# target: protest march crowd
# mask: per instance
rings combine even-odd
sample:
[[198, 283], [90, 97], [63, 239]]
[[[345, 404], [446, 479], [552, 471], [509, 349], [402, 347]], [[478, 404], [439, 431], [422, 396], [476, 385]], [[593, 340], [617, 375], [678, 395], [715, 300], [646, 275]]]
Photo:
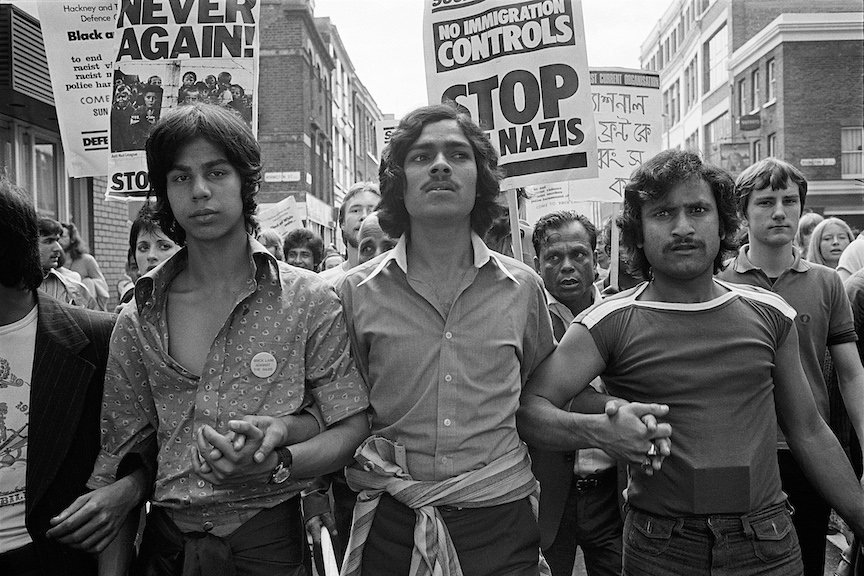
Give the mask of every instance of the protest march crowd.
[[[192, 77], [183, 106], [153, 113], [145, 144], [152, 199], [130, 229], [128, 274], [116, 313], [104, 312], [112, 289], [72, 226], [39, 217], [23, 191], [0, 176], [0, 445], [9, 456], [0, 469], [0, 498], [15, 498], [0, 509], [0, 574], [283, 575], [330, 574], [331, 552], [343, 575], [570, 575], [580, 546], [589, 575], [823, 575], [829, 520], [849, 533], [848, 570], [864, 536], [861, 439], [864, 433], [864, 244], [843, 221], [806, 212], [807, 182], [795, 166], [767, 157], [732, 177], [689, 151], [666, 150], [643, 162], [626, 184], [622, 213], [600, 226], [574, 211], [553, 211], [536, 221], [524, 263], [488, 234], [503, 227], [498, 154], [471, 116], [447, 104], [422, 107], [404, 116], [383, 153], [378, 182], [359, 182], [347, 193], [338, 216], [347, 252], [341, 255], [309, 230], [260, 231], [254, 215], [263, 160], [244, 115], [191, 98]], [[132, 107], [133, 89], [121, 81], [116, 99]], [[611, 253], [614, 226], [622, 248]]]

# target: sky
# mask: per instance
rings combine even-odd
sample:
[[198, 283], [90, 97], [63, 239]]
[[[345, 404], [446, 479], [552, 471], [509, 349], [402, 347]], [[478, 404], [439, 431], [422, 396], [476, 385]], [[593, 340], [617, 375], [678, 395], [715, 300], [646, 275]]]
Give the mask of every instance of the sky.
[[[419, 0], [315, 0], [315, 16], [329, 17], [336, 27], [361, 82], [365, 85], [383, 113], [400, 117], [414, 108], [427, 104], [422, 39], [423, 2]], [[582, 0], [588, 60], [589, 66], [639, 68], [640, 45], [646, 38], [673, 0]]]
[[[414, 108], [427, 104], [422, 39], [423, 0], [314, 0], [315, 16], [329, 17], [336, 27], [358, 75], [383, 113], [400, 117]], [[589, 66], [638, 68], [641, 45], [673, 0], [582, 0], [588, 60]], [[36, 15], [35, 0], [0, 0], [0, 3], [12, 3]]]

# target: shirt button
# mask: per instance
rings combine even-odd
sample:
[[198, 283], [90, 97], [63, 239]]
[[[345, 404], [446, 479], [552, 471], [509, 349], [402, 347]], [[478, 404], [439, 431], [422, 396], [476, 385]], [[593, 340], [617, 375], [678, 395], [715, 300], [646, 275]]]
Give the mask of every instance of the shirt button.
[[452, 381], [452, 376], [448, 374], [446, 376], [445, 374], [444, 380], [449, 383], [450, 382]]
[[212, 522], [208, 521], [207, 521], [202, 524], [203, 531], [208, 532], [212, 530], [214, 526]]
[[448, 418], [446, 419], [444, 419], [443, 424], [448, 427], [451, 426], [452, 423], [450, 419]]
[[198, 483], [198, 487], [200, 488], [204, 488], [205, 484], [206, 483], [202, 480], [199, 480]]
[[449, 331], [445, 333], [445, 338], [447, 339], [451, 339], [452, 337], [452, 333]]

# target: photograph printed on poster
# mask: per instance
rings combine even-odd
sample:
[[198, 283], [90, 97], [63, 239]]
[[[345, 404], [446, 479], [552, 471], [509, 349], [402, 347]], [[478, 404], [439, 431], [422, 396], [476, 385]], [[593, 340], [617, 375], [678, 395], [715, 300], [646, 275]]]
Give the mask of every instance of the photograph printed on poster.
[[206, 103], [222, 106], [238, 115], [251, 127], [252, 123], [253, 79], [252, 63], [213, 58], [167, 62], [126, 63], [118, 65], [114, 72], [114, 91], [112, 100], [111, 129], [111, 152], [143, 151], [146, 140], [154, 124], [159, 120], [162, 110], [185, 104]]

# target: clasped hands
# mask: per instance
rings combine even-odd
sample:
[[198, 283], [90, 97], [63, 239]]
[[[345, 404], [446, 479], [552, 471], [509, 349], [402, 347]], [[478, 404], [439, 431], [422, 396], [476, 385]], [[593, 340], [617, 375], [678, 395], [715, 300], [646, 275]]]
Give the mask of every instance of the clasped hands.
[[639, 466], [643, 473], [650, 476], [661, 469], [663, 460], [671, 454], [671, 425], [657, 421], [668, 413], [668, 406], [654, 403], [648, 404], [636, 402], [630, 403], [624, 400], [615, 398], [608, 401], [605, 407], [605, 413], [609, 420], [611, 435], [608, 442], [601, 448], [615, 459]]
[[269, 416], [248, 415], [239, 420], [228, 421], [228, 430], [224, 435], [208, 425], [201, 426], [195, 434], [195, 443], [193, 447], [192, 462], [194, 471], [199, 477], [216, 485], [234, 485], [252, 482], [261, 483], [267, 481], [278, 460], [274, 450], [289, 443], [290, 433], [287, 421], [291, 416], [281, 418]]

